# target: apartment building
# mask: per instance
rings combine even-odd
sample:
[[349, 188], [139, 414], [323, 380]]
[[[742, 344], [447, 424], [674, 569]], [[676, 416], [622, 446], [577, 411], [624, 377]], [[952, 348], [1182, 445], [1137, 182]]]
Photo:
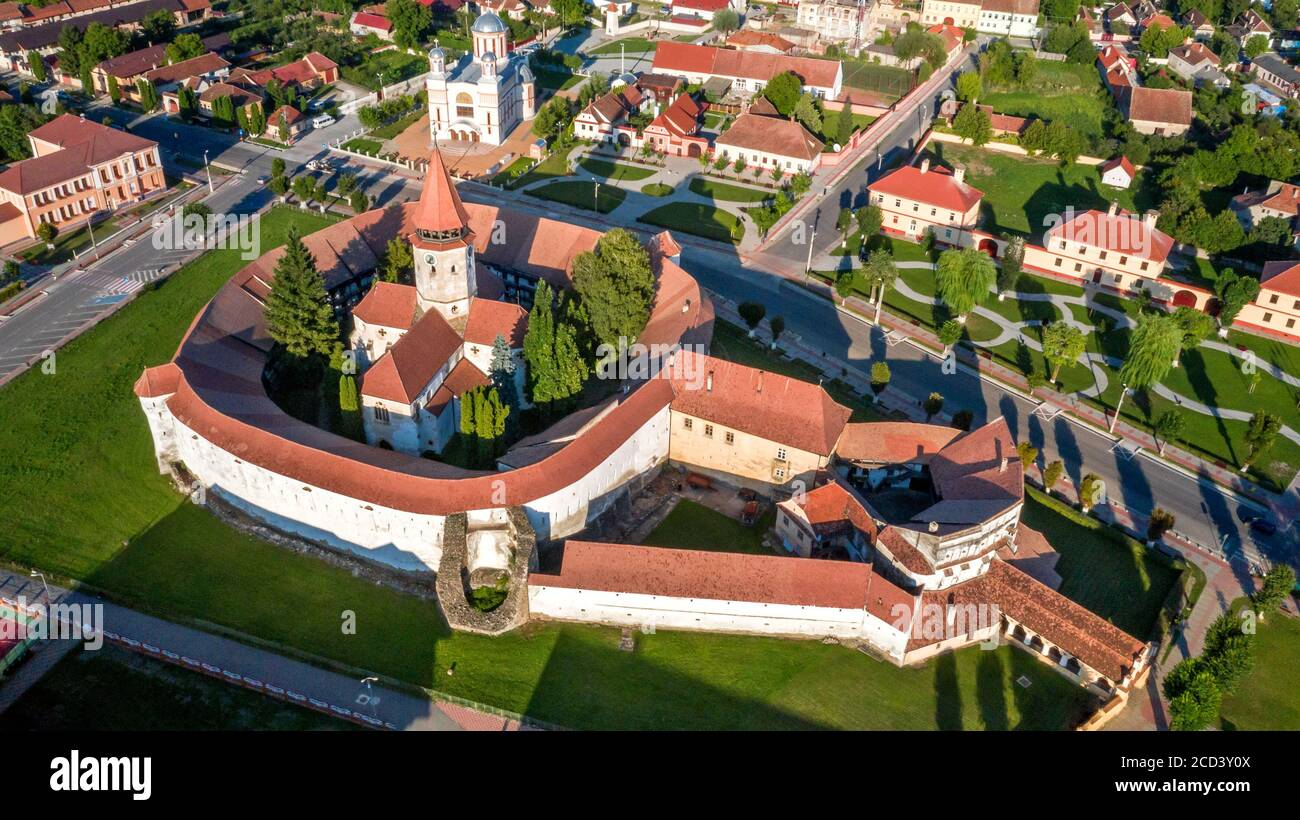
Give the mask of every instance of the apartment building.
[[964, 169], [958, 168], [952, 171], [941, 167], [931, 167], [928, 157], [918, 166], [905, 166], [883, 176], [868, 186], [870, 202], [881, 209], [883, 216], [882, 232], [918, 241], [929, 231], [938, 241], [955, 245], [965, 245], [963, 234], [976, 226], [983, 192], [964, 182]]
[[1142, 291], [1162, 274], [1174, 239], [1156, 228], [1157, 213], [1152, 210], [1141, 216], [1124, 211], [1113, 203], [1107, 211], [1067, 212], [1061, 222], [1049, 228], [1044, 234], [1042, 247], [1026, 246], [1024, 266], [1060, 276], [1065, 276], [1124, 291]]

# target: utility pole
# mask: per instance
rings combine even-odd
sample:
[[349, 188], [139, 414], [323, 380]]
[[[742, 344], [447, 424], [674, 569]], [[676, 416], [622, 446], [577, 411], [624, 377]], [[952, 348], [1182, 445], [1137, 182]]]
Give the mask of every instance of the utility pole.
[[204, 151], [204, 162], [210, 194], [214, 192], [214, 187], [211, 175], [209, 160], [208, 156], [209, 152], [207, 148]]

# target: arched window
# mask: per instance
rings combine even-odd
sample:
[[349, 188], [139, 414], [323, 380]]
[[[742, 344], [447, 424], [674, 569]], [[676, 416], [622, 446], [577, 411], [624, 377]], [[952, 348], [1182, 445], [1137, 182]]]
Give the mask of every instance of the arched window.
[[472, 119], [474, 114], [474, 101], [471, 95], [465, 92], [460, 92], [456, 98], [456, 117], [467, 118]]

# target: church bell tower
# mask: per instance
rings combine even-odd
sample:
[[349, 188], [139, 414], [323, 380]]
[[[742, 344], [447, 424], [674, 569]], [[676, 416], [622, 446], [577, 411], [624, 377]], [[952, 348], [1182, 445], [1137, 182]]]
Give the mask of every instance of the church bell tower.
[[473, 233], [469, 226], [469, 217], [459, 197], [439, 150], [435, 147], [427, 170], [423, 188], [413, 219], [414, 232], [410, 237], [414, 261], [414, 274], [418, 303], [422, 311], [437, 309], [448, 321], [467, 316], [470, 302], [476, 291]]

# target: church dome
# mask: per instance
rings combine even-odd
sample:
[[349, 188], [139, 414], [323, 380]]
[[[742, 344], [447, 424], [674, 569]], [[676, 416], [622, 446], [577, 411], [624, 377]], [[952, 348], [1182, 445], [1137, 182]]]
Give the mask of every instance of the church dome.
[[435, 47], [428, 52], [428, 58], [430, 59], [445, 60], [446, 54], [444, 50], [439, 47]]
[[488, 34], [505, 32], [507, 28], [505, 24], [500, 17], [491, 11], [487, 11], [480, 15], [473, 24], [472, 29], [474, 33]]

